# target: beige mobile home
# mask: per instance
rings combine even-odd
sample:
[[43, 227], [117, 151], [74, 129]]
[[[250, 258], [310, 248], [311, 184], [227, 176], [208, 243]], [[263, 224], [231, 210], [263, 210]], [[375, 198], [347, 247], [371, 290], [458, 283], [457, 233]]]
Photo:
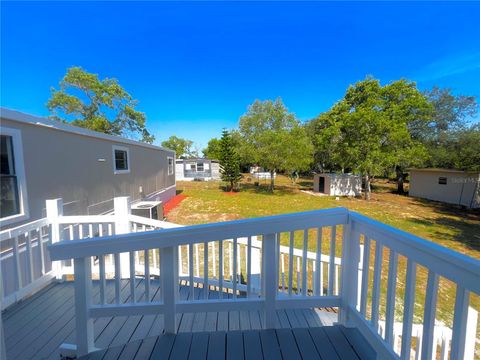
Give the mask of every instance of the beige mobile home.
[[115, 136], [108, 135], [7, 109], [1, 108], [1, 228], [14, 226], [23, 222], [34, 220], [45, 216], [45, 203], [46, 199], [63, 198], [65, 215], [105, 213], [113, 209], [113, 197], [129, 196], [133, 203], [141, 200], [160, 201], [165, 202], [175, 195], [174, 151]]
[[410, 169], [410, 184], [409, 195], [413, 197], [423, 198], [467, 207], [468, 208], [480, 208], [480, 173], [448, 169], [427, 168], [425, 169]]

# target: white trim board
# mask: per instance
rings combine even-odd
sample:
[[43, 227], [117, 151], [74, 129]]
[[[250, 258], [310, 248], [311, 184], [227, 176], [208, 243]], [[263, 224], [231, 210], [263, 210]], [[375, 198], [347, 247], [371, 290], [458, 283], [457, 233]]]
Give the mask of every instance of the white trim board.
[[[112, 154], [113, 172], [115, 175], [122, 174], [126, 174], [130, 173], [131, 169], [131, 160], [129, 150], [129, 148], [124, 146], [112, 145]], [[126, 154], [126, 162], [127, 168], [118, 170], [116, 167], [116, 157], [115, 152], [116, 150], [125, 152]]]
[[1, 126], [1, 135], [12, 136], [13, 155], [15, 171], [15, 174], [17, 178], [18, 193], [19, 199], [20, 213], [3, 218], [0, 218], [0, 226], [3, 226], [25, 220], [29, 218], [28, 196], [27, 193], [26, 176], [24, 163], [22, 138], [21, 131], [17, 129]]
[[132, 145], [159, 150], [174, 154], [173, 150], [162, 147], [141, 142], [117, 136], [105, 134], [87, 129], [66, 124], [50, 119], [44, 117], [40, 117], [1, 107], [0, 108], [0, 117], [8, 120], [26, 124], [48, 127], [54, 130], [61, 131], [94, 138]]

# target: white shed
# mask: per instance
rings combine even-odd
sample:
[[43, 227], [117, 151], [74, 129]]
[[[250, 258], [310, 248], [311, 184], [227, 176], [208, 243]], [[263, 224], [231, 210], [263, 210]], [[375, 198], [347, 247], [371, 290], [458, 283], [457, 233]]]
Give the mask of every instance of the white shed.
[[316, 174], [314, 177], [314, 192], [318, 192], [333, 196], [357, 196], [361, 195], [362, 185], [362, 181], [361, 176], [354, 175], [350, 174], [340, 174], [327, 173], [323, 174]]
[[409, 195], [413, 197], [423, 198], [467, 207], [468, 208], [480, 208], [480, 171], [472, 172], [448, 169], [428, 168], [424, 169], [410, 169], [410, 182]]

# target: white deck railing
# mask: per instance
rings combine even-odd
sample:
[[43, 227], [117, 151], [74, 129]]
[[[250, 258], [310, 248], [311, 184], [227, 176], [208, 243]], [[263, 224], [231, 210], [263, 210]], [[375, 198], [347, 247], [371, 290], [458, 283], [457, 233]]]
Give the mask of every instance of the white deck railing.
[[[51, 278], [75, 273], [77, 337], [78, 354], [93, 350], [92, 318], [103, 316], [164, 313], [166, 331], [175, 332], [177, 327], [175, 314], [181, 312], [229, 311], [243, 309], [264, 311], [265, 327], [275, 326], [275, 309], [298, 307], [339, 307], [341, 324], [358, 327], [379, 353], [379, 358], [393, 357], [431, 359], [439, 352], [441, 359], [474, 359], [477, 313], [469, 307], [469, 292], [480, 294], [480, 262], [343, 208], [187, 227], [131, 215], [127, 198], [115, 198], [115, 215], [89, 216], [63, 216], [61, 199], [47, 201], [47, 218], [0, 233], [0, 241], [11, 244], [2, 254], [2, 271], [10, 276], [2, 281], [5, 292], [1, 305], [10, 303], [41, 287]], [[457, 286], [453, 329], [434, 323], [438, 292], [439, 276], [451, 281]], [[230, 296], [217, 299], [178, 300], [179, 279], [188, 281], [191, 299], [198, 298], [196, 283], [230, 292]], [[413, 307], [417, 286], [419, 264], [429, 272], [422, 323], [413, 323]], [[405, 297], [400, 299], [397, 293], [397, 273], [402, 266], [406, 266]], [[120, 302], [121, 278], [131, 279], [129, 305]], [[105, 303], [106, 279], [115, 279], [115, 303]], [[100, 279], [100, 298], [95, 304], [90, 294], [92, 279]], [[403, 322], [395, 322], [395, 302], [403, 302]], [[151, 294], [150, 285], [156, 276], [160, 281], [160, 296]], [[387, 281], [386, 291], [381, 292], [382, 278]], [[49, 248], [53, 263], [44, 247], [51, 244]], [[140, 278], [144, 279], [141, 290], [137, 286]], [[379, 309], [383, 299], [385, 311]], [[39, 232], [43, 241], [37, 240]], [[406, 260], [399, 263], [399, 256]]]

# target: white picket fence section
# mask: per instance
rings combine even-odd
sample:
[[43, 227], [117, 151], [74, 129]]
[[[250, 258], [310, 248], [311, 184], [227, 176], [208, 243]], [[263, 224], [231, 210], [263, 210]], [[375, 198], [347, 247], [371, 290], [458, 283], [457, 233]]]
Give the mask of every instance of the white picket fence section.
[[[166, 331], [176, 332], [176, 313], [257, 309], [265, 312], [265, 328], [275, 326], [275, 310], [283, 308], [339, 307], [339, 321], [348, 326], [356, 326], [377, 350], [380, 358], [435, 359], [438, 351], [441, 359], [474, 359], [477, 314], [469, 305], [469, 293], [480, 294], [480, 262], [343, 208], [187, 227], [131, 215], [129, 199], [123, 197], [114, 199], [115, 214], [96, 216], [63, 216], [61, 199], [47, 200], [47, 218], [0, 232], [0, 240], [2, 244], [0, 282], [3, 286], [2, 309], [42, 288], [51, 280], [74, 274], [76, 291], [77, 349], [80, 355], [93, 350], [92, 323], [93, 318], [104, 316], [164, 313]], [[455, 282], [457, 289], [453, 329], [434, 323], [439, 276]], [[177, 299], [179, 280], [187, 280], [193, 296], [197, 284], [214, 287], [231, 293], [231, 298], [209, 299], [182, 301]], [[416, 288], [417, 264], [429, 270], [425, 312], [422, 324], [413, 324], [413, 307]], [[405, 256], [408, 261], [403, 323], [394, 322], [398, 255]], [[381, 272], [388, 271], [385, 322], [380, 318]], [[130, 279], [131, 304], [120, 304], [120, 279]], [[116, 299], [114, 304], [105, 303], [106, 279], [115, 279]], [[100, 280], [100, 301], [93, 304], [90, 292], [92, 278]], [[160, 279], [161, 297], [154, 300], [149, 289], [153, 279]], [[136, 295], [136, 283], [144, 278], [145, 300]], [[386, 269], [383, 259], [384, 249], [389, 249], [389, 261]], [[295, 247], [294, 243], [302, 235], [302, 248]], [[289, 246], [280, 245], [280, 239], [288, 239]], [[329, 253], [322, 252], [322, 244], [328, 244]], [[341, 249], [341, 257], [336, 256], [339, 245]], [[367, 307], [371, 308], [371, 316], [367, 317]], [[374, 261], [370, 258], [375, 245]], [[316, 252], [308, 249], [314, 243]], [[337, 233], [343, 236], [337, 241]], [[373, 268], [373, 280], [369, 279]]]

